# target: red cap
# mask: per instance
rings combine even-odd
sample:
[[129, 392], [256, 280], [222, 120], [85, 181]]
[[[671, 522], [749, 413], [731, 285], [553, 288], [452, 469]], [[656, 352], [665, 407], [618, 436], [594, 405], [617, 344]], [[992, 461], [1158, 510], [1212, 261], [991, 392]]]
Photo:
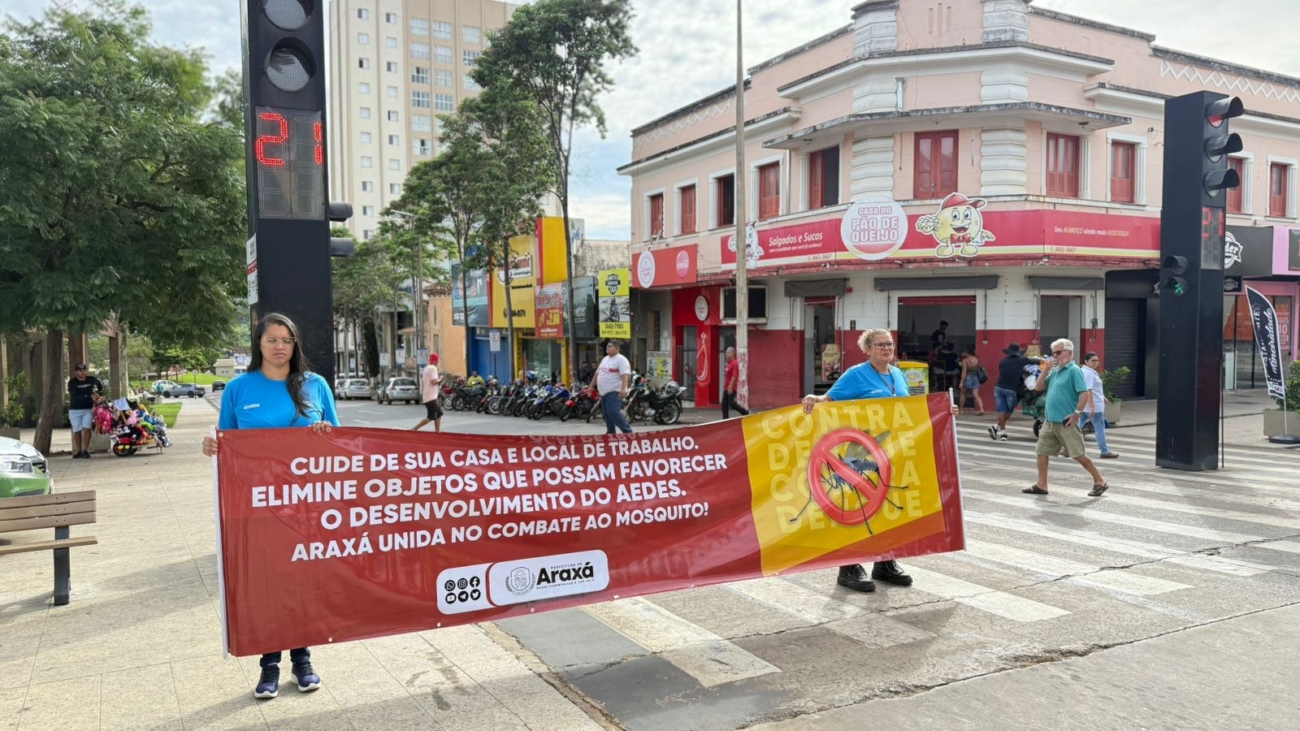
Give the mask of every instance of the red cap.
[[959, 193], [954, 192], [946, 197], [941, 206], [941, 209], [953, 208], [963, 206], [971, 206], [978, 209], [986, 206], [986, 201], [982, 199], [969, 199], [965, 196]]
[[429, 356], [429, 364], [436, 365], [439, 361], [439, 356], [435, 353], [431, 353]]

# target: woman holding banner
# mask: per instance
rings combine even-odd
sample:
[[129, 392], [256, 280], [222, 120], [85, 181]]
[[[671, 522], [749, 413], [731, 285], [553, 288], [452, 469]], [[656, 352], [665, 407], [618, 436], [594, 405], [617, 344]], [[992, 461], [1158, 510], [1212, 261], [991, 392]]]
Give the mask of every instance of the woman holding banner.
[[[910, 395], [909, 385], [903, 373], [894, 363], [896, 346], [891, 331], [884, 329], [869, 329], [858, 339], [858, 346], [869, 359], [845, 371], [825, 396], [807, 395], [802, 401], [805, 413], [812, 413], [816, 404], [828, 401], [842, 401], [859, 399], [905, 397]], [[874, 579], [905, 587], [913, 584], [913, 579], [901, 569], [894, 560], [875, 562], [871, 576], [867, 576], [863, 567], [857, 564], [840, 567], [837, 583], [853, 591], [871, 592], [875, 590]], [[951, 406], [954, 416], [958, 411], [958, 405]]]
[[[324, 377], [311, 372], [299, 345], [301, 341], [296, 325], [286, 316], [271, 312], [260, 319], [253, 333], [250, 364], [246, 373], [233, 379], [224, 391], [218, 426], [218, 430], [308, 427], [319, 434], [339, 425], [332, 390]], [[278, 696], [281, 652], [263, 654], [260, 662], [261, 678], [254, 692], [255, 698], [268, 699]], [[319, 689], [322, 681], [312, 668], [309, 647], [290, 650], [294, 678], [301, 693]], [[215, 457], [219, 450], [219, 440], [206, 436], [203, 441], [204, 456]]]

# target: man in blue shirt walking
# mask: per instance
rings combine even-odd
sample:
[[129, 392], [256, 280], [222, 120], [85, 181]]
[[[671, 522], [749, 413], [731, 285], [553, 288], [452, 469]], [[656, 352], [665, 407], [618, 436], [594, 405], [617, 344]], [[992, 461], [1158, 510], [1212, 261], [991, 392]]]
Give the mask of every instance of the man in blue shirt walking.
[[1091, 497], [1099, 497], [1109, 488], [1094, 464], [1085, 454], [1083, 436], [1079, 426], [1080, 419], [1091, 402], [1091, 392], [1079, 367], [1074, 361], [1074, 344], [1069, 339], [1057, 339], [1051, 346], [1052, 359], [1043, 361], [1043, 374], [1036, 382], [1035, 391], [1046, 391], [1045, 421], [1040, 432], [1036, 448], [1038, 480], [1032, 487], [1021, 490], [1025, 494], [1048, 495], [1047, 482], [1049, 459], [1064, 451], [1065, 455], [1079, 462], [1092, 476], [1094, 483], [1093, 489], [1087, 494]]

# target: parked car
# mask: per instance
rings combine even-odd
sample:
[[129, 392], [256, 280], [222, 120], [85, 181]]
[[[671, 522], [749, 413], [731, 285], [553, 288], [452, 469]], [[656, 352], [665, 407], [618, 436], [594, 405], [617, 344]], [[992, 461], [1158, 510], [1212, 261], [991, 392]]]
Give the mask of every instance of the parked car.
[[211, 385], [211, 387], [214, 392], [223, 390], [226, 386], [226, 382], [222, 380], [214, 380]]
[[0, 498], [49, 494], [53, 489], [53, 481], [47, 471], [47, 463], [45, 458], [40, 452], [30, 445], [17, 440], [0, 437]]
[[385, 385], [380, 389], [376, 399], [382, 404], [391, 404], [395, 401], [404, 401], [409, 404], [417, 403], [421, 397], [419, 386], [414, 378], [406, 377], [397, 377], [389, 379]]
[[337, 397], [344, 400], [357, 399], [364, 399], [369, 400], [372, 396], [372, 390], [367, 380], [363, 378], [350, 378], [341, 380], [337, 389], [336, 388]]
[[202, 397], [207, 393], [204, 387], [193, 384], [172, 384], [172, 387], [164, 387], [163, 396], [167, 398], [177, 397], [178, 398], [186, 396], [191, 398]]
[[175, 388], [179, 385], [172, 381], [163, 379], [165, 380], [159, 380], [152, 383], [149, 390], [155, 393], [159, 393], [159, 386], [161, 386], [163, 391], [171, 388]]

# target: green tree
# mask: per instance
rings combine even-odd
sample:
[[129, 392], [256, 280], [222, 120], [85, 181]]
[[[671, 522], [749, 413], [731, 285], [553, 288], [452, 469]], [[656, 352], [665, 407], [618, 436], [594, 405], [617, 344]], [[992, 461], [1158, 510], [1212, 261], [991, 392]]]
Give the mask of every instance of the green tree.
[[[539, 110], [558, 183], [556, 188], [565, 224], [566, 264], [572, 278], [574, 271], [570, 225], [569, 181], [574, 134], [578, 128], [593, 124], [603, 138], [606, 130], [604, 113], [596, 98], [614, 85], [604, 63], [629, 57], [637, 51], [627, 32], [632, 16], [630, 0], [540, 0], [518, 9], [479, 60], [472, 76], [482, 87], [508, 86], [533, 102]], [[577, 361], [577, 346], [572, 287], [565, 300], [571, 365]]]
[[[380, 241], [358, 242], [353, 256], [332, 259], [333, 271], [333, 299], [335, 315], [348, 324], [351, 330], [353, 346], [358, 350], [359, 337], [363, 329], [367, 338], [375, 336], [373, 326], [382, 306], [391, 300], [393, 291], [399, 284], [402, 274], [389, 257], [389, 248]], [[378, 354], [376, 341], [373, 360], [367, 356], [358, 358], [358, 364], [365, 363], [367, 373], [377, 375], [379, 371]], [[330, 234], [335, 237], [351, 237], [345, 228], [337, 227]]]
[[46, 333], [44, 389], [35, 445], [46, 450], [63, 397], [64, 333], [91, 332], [113, 317], [160, 344], [208, 346], [229, 330], [236, 315], [235, 297], [243, 288], [242, 256], [246, 209], [243, 187], [243, 149], [237, 129], [201, 121], [214, 96], [201, 54], [157, 46], [148, 41], [150, 26], [145, 11], [116, 0], [106, 0], [83, 14], [54, 8], [30, 23], [8, 20], [0, 44], [0, 186], [0, 331], [36, 330]]

